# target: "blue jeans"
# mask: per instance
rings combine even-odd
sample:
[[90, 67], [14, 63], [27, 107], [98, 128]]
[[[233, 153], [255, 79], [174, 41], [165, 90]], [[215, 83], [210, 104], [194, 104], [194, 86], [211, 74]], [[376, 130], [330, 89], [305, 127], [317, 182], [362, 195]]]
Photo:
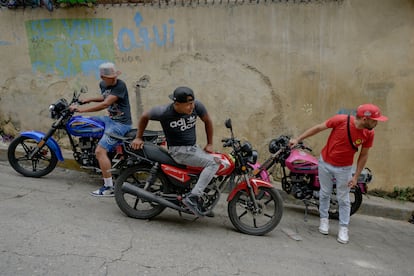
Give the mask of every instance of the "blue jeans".
[[348, 183], [352, 177], [352, 166], [348, 166], [340, 167], [334, 166], [327, 163], [320, 157], [318, 165], [318, 170], [320, 185], [319, 204], [320, 202], [319, 208], [320, 218], [328, 218], [329, 214], [328, 212], [330, 205], [330, 199], [332, 192], [334, 183], [333, 179], [336, 179], [336, 195], [339, 207], [339, 226], [348, 226], [350, 219], [350, 200], [349, 196], [350, 188], [348, 187]]
[[127, 125], [120, 123], [117, 122], [113, 120], [107, 116], [93, 116], [93, 118], [98, 120], [104, 123], [105, 125], [105, 130], [104, 134], [100, 140], [99, 145], [104, 148], [109, 152], [113, 150], [119, 141], [119, 140], [114, 139], [107, 135], [107, 133], [111, 133], [116, 134], [120, 136], [124, 136], [132, 127], [131, 125]]
[[169, 152], [172, 157], [178, 163], [195, 167], [205, 167], [202, 171], [196, 184], [192, 190], [191, 193], [198, 196], [201, 196], [204, 190], [212, 179], [216, 173], [220, 165], [219, 161], [196, 145], [192, 146], [175, 146], [169, 147]]

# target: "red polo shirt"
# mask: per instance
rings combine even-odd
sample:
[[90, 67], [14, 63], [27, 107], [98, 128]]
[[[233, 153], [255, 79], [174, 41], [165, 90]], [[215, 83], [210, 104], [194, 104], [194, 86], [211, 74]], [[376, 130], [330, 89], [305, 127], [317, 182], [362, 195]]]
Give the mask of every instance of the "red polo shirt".
[[[349, 140], [347, 130], [347, 115], [343, 114], [338, 114], [328, 119], [325, 123], [327, 127], [332, 129], [326, 144], [321, 153], [324, 161], [334, 166], [351, 166], [353, 162], [355, 151], [352, 147]], [[357, 129], [355, 126], [355, 117], [351, 116], [350, 119], [350, 131], [353, 143], [357, 147], [362, 146], [364, 148], [369, 148], [373, 146], [374, 130], [362, 129]]]

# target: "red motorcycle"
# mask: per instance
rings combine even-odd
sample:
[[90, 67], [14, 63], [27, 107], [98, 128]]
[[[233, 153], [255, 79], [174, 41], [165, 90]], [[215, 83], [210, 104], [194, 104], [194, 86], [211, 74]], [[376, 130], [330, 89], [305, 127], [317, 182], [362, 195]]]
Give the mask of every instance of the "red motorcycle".
[[[263, 235], [273, 230], [280, 222], [283, 212], [283, 201], [278, 191], [268, 182], [251, 175], [252, 167], [248, 164], [255, 164], [257, 159], [257, 153], [248, 141], [243, 143], [234, 137], [231, 120], [227, 118], [225, 125], [231, 132], [231, 138], [222, 139], [223, 147], [232, 147], [231, 154], [212, 153], [221, 163], [216, 175], [208, 185], [201, 197], [203, 202], [202, 207], [204, 214], [208, 214], [215, 207], [224, 191], [230, 191], [227, 197], [228, 205], [228, 215], [234, 227], [242, 233], [253, 235]], [[175, 162], [164, 147], [160, 147], [152, 143], [145, 142], [143, 149], [138, 150], [126, 149], [130, 153], [128, 162], [131, 166], [120, 174], [116, 181], [115, 190], [115, 197], [117, 205], [129, 217], [140, 219], [150, 219], [156, 217], [167, 207], [176, 210], [180, 213], [193, 214], [182, 202], [183, 198], [189, 193], [196, 183], [202, 168], [182, 165]]]
[[[261, 177], [261, 175], [268, 175], [273, 166], [276, 171], [276, 178], [280, 178], [282, 189], [288, 194], [292, 194], [295, 198], [303, 201], [306, 207], [305, 212], [305, 219], [310, 205], [319, 206], [319, 194], [320, 186], [318, 174], [318, 159], [309, 153], [313, 150], [301, 143], [292, 148], [289, 147], [289, 143], [290, 137], [282, 135], [275, 139], [272, 139], [269, 144], [269, 151], [271, 155], [263, 164], [255, 169], [253, 173], [256, 177]], [[368, 185], [372, 179], [372, 174], [369, 168], [364, 168], [359, 177], [357, 186], [350, 190], [351, 209], [350, 214], [354, 214], [358, 210], [362, 203], [362, 194], [367, 193]], [[329, 218], [338, 219], [339, 215], [338, 202], [336, 198], [335, 185], [331, 197], [329, 213]]]

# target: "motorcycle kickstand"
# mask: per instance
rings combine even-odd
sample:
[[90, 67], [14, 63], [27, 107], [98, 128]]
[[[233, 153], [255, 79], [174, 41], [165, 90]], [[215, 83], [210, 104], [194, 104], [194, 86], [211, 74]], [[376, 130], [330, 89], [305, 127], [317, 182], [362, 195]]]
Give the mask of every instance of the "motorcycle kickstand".
[[304, 220], [306, 222], [309, 220], [307, 219], [308, 213], [308, 208], [310, 204], [309, 204], [307, 200], [303, 200], [303, 201], [305, 205], [305, 209]]
[[[192, 221], [192, 222], [197, 220], [198, 219], [200, 218], [194, 215], [194, 218], [190, 218], [183, 215], [184, 213], [180, 211], [178, 211], [180, 217], [183, 219], [188, 221]], [[192, 215], [190, 214], [189, 214], [190, 216]], [[186, 212], [185, 214], [187, 214]]]

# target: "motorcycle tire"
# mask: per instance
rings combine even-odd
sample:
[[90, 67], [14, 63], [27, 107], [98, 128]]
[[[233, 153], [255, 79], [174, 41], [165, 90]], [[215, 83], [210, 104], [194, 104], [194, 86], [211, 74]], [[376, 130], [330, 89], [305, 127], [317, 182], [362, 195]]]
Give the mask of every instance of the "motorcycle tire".
[[[350, 198], [351, 204], [350, 213], [351, 217], [360, 207], [362, 203], [362, 193], [359, 187], [356, 187], [350, 190]], [[339, 218], [339, 210], [338, 203], [336, 199], [335, 194], [331, 197], [331, 205], [329, 211], [329, 218], [335, 219], [338, 220]]]
[[260, 236], [268, 233], [274, 229], [279, 223], [283, 214], [283, 200], [279, 193], [275, 188], [259, 187], [258, 195], [256, 199], [260, 210], [255, 214], [253, 209], [254, 207], [248, 192], [247, 190], [242, 190], [238, 192], [228, 204], [228, 215], [234, 227], [241, 232], [250, 235]]
[[56, 166], [58, 161], [55, 152], [51, 150], [47, 144], [36, 154], [30, 159], [29, 156], [37, 146], [37, 141], [29, 137], [22, 136], [18, 136], [11, 142], [8, 148], [8, 160], [13, 169], [24, 176], [38, 178], [46, 175], [53, 171]]
[[[129, 168], [123, 171], [116, 179], [114, 193], [116, 202], [119, 208], [129, 217], [137, 219], [150, 219], [160, 214], [166, 207], [154, 202], [150, 202], [141, 198], [136, 195], [125, 193], [122, 189], [122, 183], [127, 182], [140, 188], [144, 188], [145, 183], [149, 176], [151, 167], [148, 166], [138, 165]], [[161, 192], [166, 180], [161, 174], [157, 174], [155, 181], [147, 190], [154, 193]]]

